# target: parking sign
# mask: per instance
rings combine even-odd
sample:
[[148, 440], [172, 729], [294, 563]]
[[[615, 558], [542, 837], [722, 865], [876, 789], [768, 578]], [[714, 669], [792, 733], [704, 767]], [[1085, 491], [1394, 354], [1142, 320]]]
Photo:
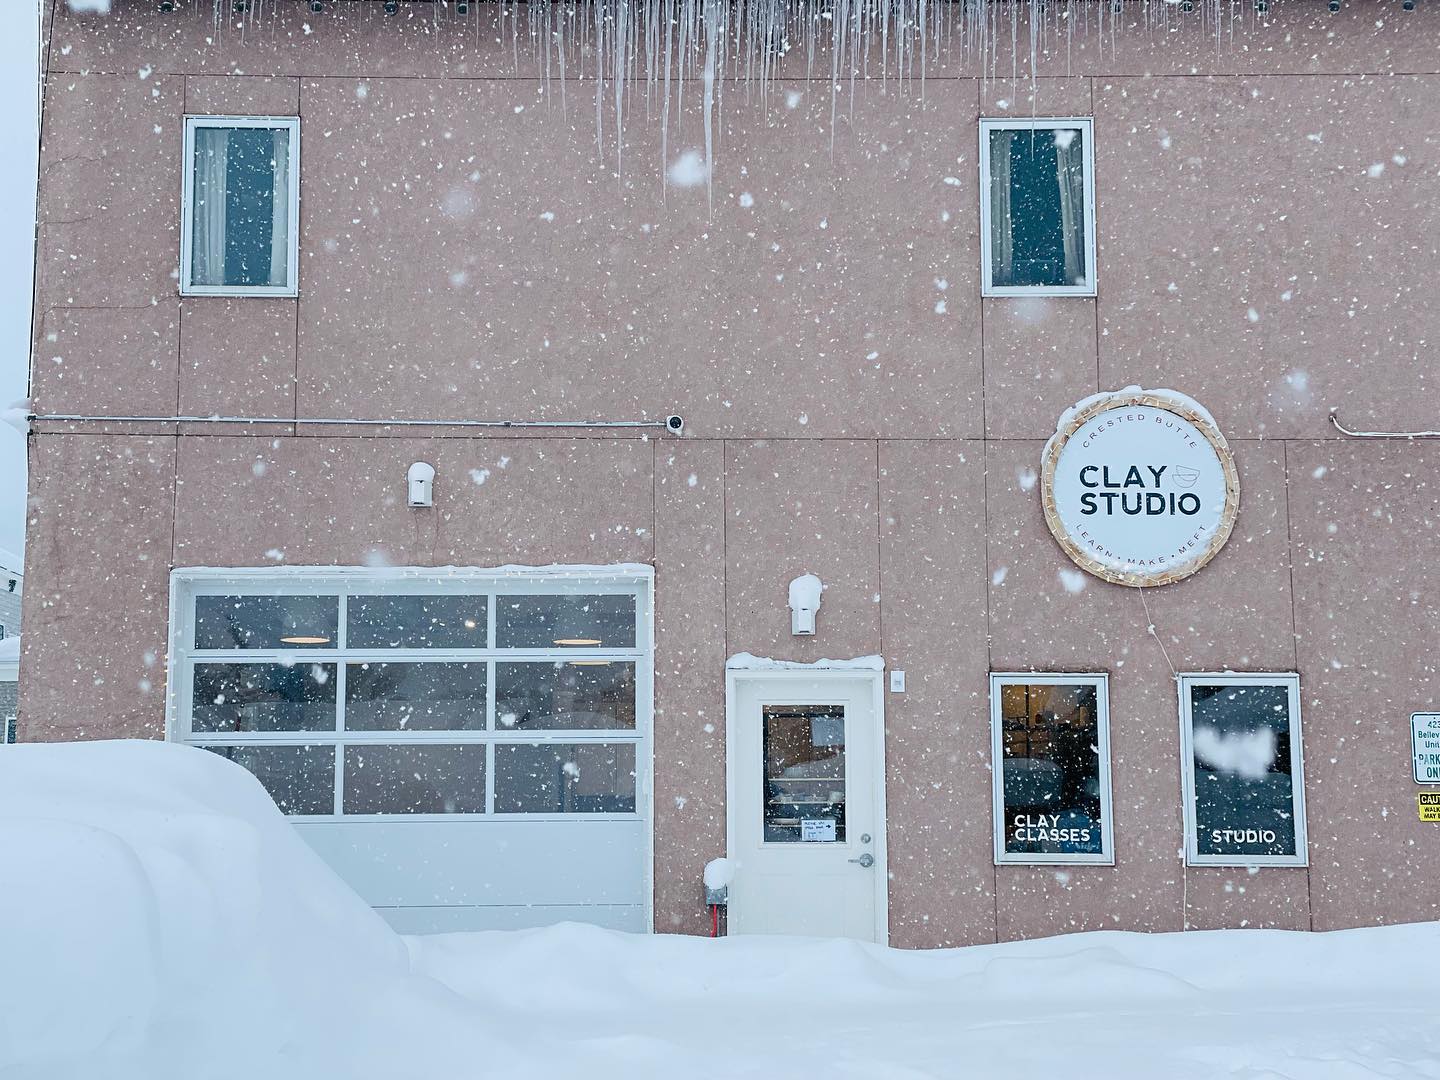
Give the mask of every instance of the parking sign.
[[1440, 784], [1440, 713], [1415, 713], [1411, 715], [1414, 779], [1417, 784]]

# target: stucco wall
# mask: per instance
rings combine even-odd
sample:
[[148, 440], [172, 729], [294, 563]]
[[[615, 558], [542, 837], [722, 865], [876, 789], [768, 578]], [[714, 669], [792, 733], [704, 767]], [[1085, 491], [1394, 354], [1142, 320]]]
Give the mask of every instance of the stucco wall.
[[[1331, 407], [1356, 427], [1434, 427], [1440, 396], [1429, 371], [1440, 311], [1423, 293], [1440, 274], [1439, 10], [1375, 12], [1280, 0], [1268, 31], [1244, 25], [1233, 39], [1136, 33], [1043, 59], [1038, 81], [980, 81], [972, 64], [938, 65], [921, 93], [862, 82], [831, 133], [825, 81], [785, 83], [767, 110], [727, 98], [710, 217], [704, 187], [661, 191], [659, 134], [636, 109], [626, 132], [624, 177], [596, 146], [590, 83], [571, 85], [566, 113], [481, 37], [379, 15], [378, 5], [280, 6], [272, 32], [205, 41], [210, 19], [123, 1], [108, 21], [56, 12], [45, 109], [34, 397], [38, 412], [530, 419], [687, 417], [682, 440], [286, 427], [259, 434], [212, 425], [38, 424], [32, 440], [22, 738], [161, 734], [169, 566], [363, 562], [377, 551], [398, 564], [653, 561], [657, 584], [657, 928], [703, 930], [698, 867], [724, 845], [723, 657], [740, 650], [799, 659], [876, 652], [907, 673], [907, 693], [886, 700], [892, 939], [903, 946], [956, 944], [1073, 929], [1245, 925], [1325, 928], [1440, 914], [1440, 831], [1414, 820], [1407, 713], [1434, 705], [1434, 445], [1347, 442], [1327, 422]], [[1233, 442], [1244, 488], [1238, 529], [1220, 556], [1196, 578], [1144, 594], [1094, 581], [1072, 594], [1057, 579], [1069, 563], [1047, 534], [1031, 475], [1060, 410], [1086, 394], [1131, 383], [1174, 386], [1203, 400]], [[1309, 869], [1223, 870], [1182, 867], [1178, 737], [1172, 669], [1300, 672], [1311, 843]], [[1116, 866], [1051, 870], [992, 866], [987, 671], [1034, 668], [1110, 672]], [[301, 297], [295, 301], [177, 297], [181, 117], [188, 112], [296, 113], [302, 116]], [[1096, 299], [980, 300], [976, 120], [1031, 113], [1094, 115], [1100, 295]], [[815, 639], [790, 637], [783, 587], [804, 570], [829, 584]], [[421, 456], [439, 469], [434, 511], [404, 506], [403, 469]], [[671, 129], [670, 153], [700, 139], [693, 111]]]

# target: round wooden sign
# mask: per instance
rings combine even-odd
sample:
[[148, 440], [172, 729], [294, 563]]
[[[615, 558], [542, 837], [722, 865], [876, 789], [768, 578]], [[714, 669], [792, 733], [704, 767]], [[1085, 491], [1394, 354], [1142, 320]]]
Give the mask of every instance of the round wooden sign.
[[1230, 537], [1239, 511], [1239, 480], [1230, 449], [1209, 413], [1195, 401], [1174, 391], [1132, 388], [1088, 398], [1066, 412], [1044, 451], [1041, 488], [1047, 525], [1062, 548], [1084, 570], [1111, 583], [1139, 587], [1172, 583], [1195, 573], [1210, 561]]

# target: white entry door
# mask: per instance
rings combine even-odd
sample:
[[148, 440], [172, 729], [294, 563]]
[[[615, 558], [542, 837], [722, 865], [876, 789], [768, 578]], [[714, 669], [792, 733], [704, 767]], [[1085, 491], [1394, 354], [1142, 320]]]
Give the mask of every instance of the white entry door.
[[731, 883], [728, 913], [730, 932], [847, 937], [883, 943], [887, 938], [881, 671], [799, 669], [792, 671], [729, 671], [727, 692], [728, 855], [739, 864]]

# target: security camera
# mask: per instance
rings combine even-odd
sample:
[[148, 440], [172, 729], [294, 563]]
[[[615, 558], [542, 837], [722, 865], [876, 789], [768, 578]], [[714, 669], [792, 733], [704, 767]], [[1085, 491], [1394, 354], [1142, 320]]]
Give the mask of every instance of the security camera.
[[161, 0], [158, 6], [161, 13], [172, 13], [175, 9], [175, 5], [174, 0]]
[[672, 414], [667, 417], [665, 422], [666, 430], [673, 434], [678, 435], [683, 433], [684, 425], [684, 421], [682, 416], [677, 414]]
[[468, 13], [469, 5], [467, 0], [456, 0], [456, 5], [455, 5], [457, 14], [464, 15]]
[[1414, 11], [1416, 6], [1415, 0], [1403, 0], [1402, 4], [1402, 8], [1407, 11]]
[[383, 7], [385, 14], [390, 15], [398, 14], [399, 6], [398, 0], [385, 0]]
[[323, 0], [310, 0], [310, 10], [314, 13], [323, 13]]
[[1329, 9], [1332, 13], [1341, 11], [1341, 0], [1329, 0]]

